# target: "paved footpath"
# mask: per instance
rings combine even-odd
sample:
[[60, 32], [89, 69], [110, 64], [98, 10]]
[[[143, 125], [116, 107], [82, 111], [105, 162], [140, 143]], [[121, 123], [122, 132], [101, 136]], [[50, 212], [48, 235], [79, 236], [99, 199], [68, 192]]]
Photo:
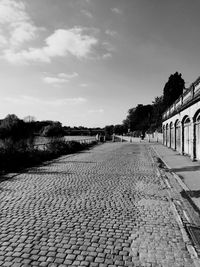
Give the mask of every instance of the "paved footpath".
[[0, 183], [0, 266], [4, 267], [9, 266], [19, 267], [24, 266], [46, 266], [50, 267], [79, 266], [103, 267], [122, 266], [168, 266], [172, 267], [181, 266], [190, 267], [194, 266], [185, 244], [179, 227], [169, 202], [166, 187], [157, 174], [155, 165], [149, 152], [149, 146], [145, 144], [107, 143], [96, 147], [88, 151], [70, 156], [64, 156], [42, 167], [34, 168], [11, 179]]

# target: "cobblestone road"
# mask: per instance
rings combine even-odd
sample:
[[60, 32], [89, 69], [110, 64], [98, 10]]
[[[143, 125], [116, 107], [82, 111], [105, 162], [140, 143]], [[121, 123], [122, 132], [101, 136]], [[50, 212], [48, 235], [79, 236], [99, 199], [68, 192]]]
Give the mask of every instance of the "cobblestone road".
[[122, 266], [182, 266], [189, 267], [193, 265], [182, 238], [180, 230], [168, 203], [166, 188], [157, 176], [155, 167], [150, 156], [148, 145], [140, 144], [114, 143], [99, 146], [91, 150], [75, 155], [62, 157], [48, 165], [38, 168], [34, 168], [11, 179], [0, 183], [0, 266], [12, 266], [16, 267], [27, 266], [95, 266], [103, 267]]

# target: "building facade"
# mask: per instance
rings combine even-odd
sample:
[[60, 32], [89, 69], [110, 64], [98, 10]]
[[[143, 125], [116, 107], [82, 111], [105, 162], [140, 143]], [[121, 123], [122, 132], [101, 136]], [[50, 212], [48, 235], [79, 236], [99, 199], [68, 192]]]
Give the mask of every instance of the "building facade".
[[191, 84], [189, 88], [167, 109], [163, 115], [163, 125], [162, 123], [163, 131], [163, 144], [177, 151], [181, 154], [190, 156], [192, 160], [200, 160], [200, 76], [195, 82]]

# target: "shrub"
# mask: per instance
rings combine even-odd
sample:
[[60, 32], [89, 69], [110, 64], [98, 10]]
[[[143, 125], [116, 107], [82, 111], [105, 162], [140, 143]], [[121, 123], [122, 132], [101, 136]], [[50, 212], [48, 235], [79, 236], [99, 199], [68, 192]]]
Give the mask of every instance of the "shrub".
[[50, 143], [47, 144], [45, 150], [41, 150], [35, 149], [31, 140], [24, 140], [14, 141], [10, 138], [3, 140], [0, 150], [0, 172], [13, 172], [20, 171], [21, 169], [33, 166], [40, 164], [45, 161], [50, 160], [62, 155], [77, 152], [92, 146], [97, 143], [95, 141], [91, 144], [81, 144], [75, 141], [66, 141], [63, 139], [52, 139]]
[[57, 156], [57, 155], [61, 155], [66, 153], [67, 151], [67, 147], [68, 149], [66, 142], [64, 140], [60, 139], [52, 139], [46, 146], [47, 151], [53, 155], [53, 154]]

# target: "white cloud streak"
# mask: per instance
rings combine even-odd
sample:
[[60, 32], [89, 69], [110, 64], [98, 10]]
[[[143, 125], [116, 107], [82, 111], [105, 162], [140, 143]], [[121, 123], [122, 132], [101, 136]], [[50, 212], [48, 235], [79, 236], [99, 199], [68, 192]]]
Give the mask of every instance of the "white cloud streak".
[[85, 15], [87, 17], [91, 19], [93, 18], [93, 15], [88, 11], [84, 9], [82, 11], [81, 9], [81, 13]]
[[70, 79], [75, 78], [79, 76], [78, 73], [74, 72], [70, 74], [64, 73], [60, 73], [59, 72], [58, 77], [63, 78]]
[[49, 84], [54, 86], [58, 86], [62, 84], [64, 84], [70, 82], [71, 79], [78, 77], [78, 73], [74, 72], [70, 74], [62, 73], [58, 73], [57, 75], [51, 76], [53, 75], [49, 76], [43, 77], [43, 81], [44, 83]]
[[112, 8], [111, 7], [111, 11], [116, 14], [122, 14], [122, 10], [116, 7]]
[[115, 51], [115, 47], [110, 43], [106, 41], [105, 40], [102, 44], [102, 45], [106, 50], [107, 52], [111, 52]]
[[84, 88], [88, 87], [90, 85], [86, 83], [81, 83], [80, 86]]
[[107, 29], [105, 32], [106, 34], [112, 37], [115, 37], [117, 34], [117, 32], [112, 30]]
[[87, 112], [92, 113], [104, 113], [104, 110], [102, 109], [96, 109], [94, 110], [90, 110]]
[[107, 59], [112, 57], [112, 54], [110, 53], [105, 53], [102, 57], [103, 59]]

